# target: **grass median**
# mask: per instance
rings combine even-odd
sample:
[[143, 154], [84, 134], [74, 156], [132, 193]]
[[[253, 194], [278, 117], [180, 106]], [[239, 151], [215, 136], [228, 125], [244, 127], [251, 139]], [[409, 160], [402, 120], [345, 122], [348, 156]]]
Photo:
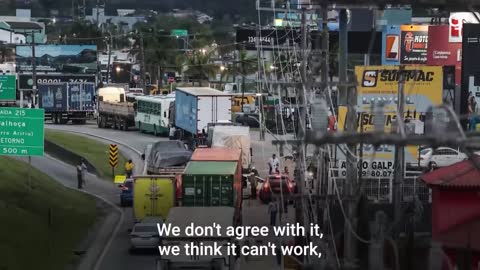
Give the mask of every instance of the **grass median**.
[[[24, 163], [10, 158], [0, 157], [0, 173], [2, 177], [0, 184], [0, 253], [2, 258], [0, 262], [0, 269], [24, 269], [55, 270], [65, 269], [66, 265], [74, 261], [73, 251], [80, 242], [86, 235], [89, 227], [93, 225], [96, 217], [96, 201], [88, 195], [70, 190], [59, 184], [46, 175]], [[27, 174], [30, 170], [31, 176], [31, 185], [28, 184]]]
[[[109, 145], [97, 141], [83, 136], [76, 135], [71, 133], [49, 130], [45, 130], [45, 139], [62, 147], [88, 160], [97, 170], [101, 178], [106, 179], [112, 179], [112, 170], [109, 164]], [[124, 174], [123, 166], [127, 160], [120, 153], [118, 166], [115, 170], [115, 174]]]

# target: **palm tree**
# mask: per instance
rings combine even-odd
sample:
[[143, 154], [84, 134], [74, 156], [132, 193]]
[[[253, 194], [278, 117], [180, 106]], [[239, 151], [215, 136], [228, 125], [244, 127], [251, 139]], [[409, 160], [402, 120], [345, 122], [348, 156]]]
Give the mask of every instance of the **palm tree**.
[[214, 75], [218, 68], [215, 64], [210, 62], [211, 53], [205, 51], [204, 49], [199, 52], [195, 52], [192, 57], [188, 58], [187, 62], [188, 66], [186, 71], [186, 75], [199, 82], [200, 88], [202, 85], [202, 81], [208, 81], [210, 77]]
[[246, 49], [242, 49], [239, 54], [239, 56], [234, 69], [235, 74], [240, 74], [242, 77], [241, 89], [242, 93], [242, 113], [243, 111], [244, 100], [245, 90], [245, 84], [246, 76], [247, 76], [254, 73], [258, 71], [258, 60], [256, 57], [252, 57], [248, 56]]

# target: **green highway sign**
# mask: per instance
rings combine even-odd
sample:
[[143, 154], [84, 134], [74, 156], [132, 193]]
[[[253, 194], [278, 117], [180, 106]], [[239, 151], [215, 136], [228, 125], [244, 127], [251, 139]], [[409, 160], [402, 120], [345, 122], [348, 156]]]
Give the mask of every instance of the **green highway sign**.
[[188, 36], [188, 31], [183, 29], [174, 29], [172, 30], [171, 31], [171, 36], [183, 37]]
[[16, 100], [16, 76], [14, 75], [0, 75], [0, 100]]
[[44, 109], [38, 109], [6, 108], [0, 108], [0, 155], [17, 156], [44, 156]]

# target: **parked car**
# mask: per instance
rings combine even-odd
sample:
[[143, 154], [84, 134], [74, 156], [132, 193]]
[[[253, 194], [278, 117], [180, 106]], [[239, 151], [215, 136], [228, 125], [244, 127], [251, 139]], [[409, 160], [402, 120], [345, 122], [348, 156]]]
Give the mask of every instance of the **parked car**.
[[134, 184], [133, 180], [129, 179], [128, 179], [122, 184], [118, 186], [121, 188], [120, 199], [120, 203], [121, 207], [132, 206], [133, 204], [133, 190]]
[[259, 114], [257, 113], [237, 113], [235, 118], [235, 122], [244, 126], [248, 126], [252, 128], [257, 128], [260, 126], [259, 121]]
[[454, 149], [446, 147], [440, 147], [435, 149], [431, 148], [425, 148], [420, 151], [420, 167], [425, 168], [429, 168], [429, 169], [448, 166], [462, 161], [468, 158], [466, 154]]
[[141, 223], [136, 223], [131, 231], [130, 236], [131, 247], [130, 251], [134, 251], [140, 249], [157, 249], [160, 243], [160, 238], [157, 225], [158, 224], [161, 226], [163, 224], [163, 220], [161, 218], [153, 217], [147, 217]]

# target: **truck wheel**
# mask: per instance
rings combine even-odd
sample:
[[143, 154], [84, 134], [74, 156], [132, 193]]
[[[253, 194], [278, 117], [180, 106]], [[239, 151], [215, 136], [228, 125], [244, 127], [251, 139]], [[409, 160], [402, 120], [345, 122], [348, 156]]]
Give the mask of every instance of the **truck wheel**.
[[155, 124], [154, 127], [154, 132], [153, 130], [154, 136], [158, 136], [158, 134], [157, 129]]
[[141, 133], [144, 133], [144, 130], [142, 130], [141, 122], [138, 122], [138, 128]]
[[97, 124], [98, 128], [101, 128], [101, 117], [99, 116], [97, 116]]
[[128, 131], [128, 128], [127, 121], [124, 121], [123, 124], [123, 129], [124, 131]]
[[117, 129], [117, 120], [115, 119], [113, 119], [112, 129], [113, 127], [113, 129]]

